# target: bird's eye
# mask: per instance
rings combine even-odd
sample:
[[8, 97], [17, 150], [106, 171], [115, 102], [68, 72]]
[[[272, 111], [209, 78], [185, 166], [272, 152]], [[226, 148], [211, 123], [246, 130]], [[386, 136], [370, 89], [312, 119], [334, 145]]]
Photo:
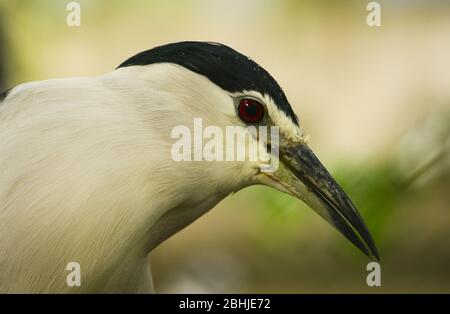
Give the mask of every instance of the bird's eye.
[[265, 113], [265, 109], [263, 105], [259, 102], [253, 99], [242, 99], [239, 101], [238, 108], [238, 113], [240, 118], [244, 121], [248, 123], [257, 123], [261, 122], [264, 117]]

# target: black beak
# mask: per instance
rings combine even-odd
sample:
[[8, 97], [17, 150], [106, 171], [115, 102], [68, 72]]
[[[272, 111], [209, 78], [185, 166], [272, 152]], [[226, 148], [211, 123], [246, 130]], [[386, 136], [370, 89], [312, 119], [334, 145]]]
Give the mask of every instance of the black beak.
[[286, 168], [307, 188], [307, 194], [313, 194], [301, 197], [305, 202], [317, 212], [340, 232], [350, 241], [370, 258], [379, 260], [379, 254], [372, 238], [362, 218], [349, 198], [336, 182], [319, 160], [305, 143], [301, 143], [284, 147], [280, 147], [280, 155]]

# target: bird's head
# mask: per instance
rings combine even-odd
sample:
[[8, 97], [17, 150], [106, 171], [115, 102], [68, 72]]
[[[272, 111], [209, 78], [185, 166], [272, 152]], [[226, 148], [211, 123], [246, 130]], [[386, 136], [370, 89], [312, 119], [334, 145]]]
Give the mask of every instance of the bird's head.
[[[194, 145], [187, 151], [180, 153], [182, 162], [208, 163], [214, 170], [207, 173], [208, 176], [218, 176], [239, 177], [241, 181], [236, 184], [236, 188], [253, 184], [263, 184], [287, 193], [301, 200], [307, 204], [369, 257], [378, 259], [378, 253], [373, 240], [359, 213], [349, 198], [308, 146], [296, 115], [292, 109], [283, 91], [273, 77], [255, 62], [225, 45], [205, 42], [181, 42], [158, 47], [138, 54], [122, 63], [118, 68], [135, 68], [135, 66], [151, 66], [152, 73], [149, 77], [153, 84], [158, 85], [158, 94], [171, 96], [167, 98], [152, 95], [160, 101], [171, 99], [171, 104], [164, 104], [165, 108], [154, 110], [160, 114], [159, 118], [172, 126], [173, 135], [180, 136], [187, 127], [190, 127], [189, 141]], [[227, 129], [236, 125], [248, 131], [246, 140], [235, 139], [237, 147], [232, 144], [236, 151], [241, 147], [245, 153], [245, 160], [231, 161], [227, 155]], [[270, 159], [259, 158], [255, 159], [247, 158], [253, 153], [251, 149], [262, 149]], [[196, 127], [201, 127], [200, 144], [195, 145]], [[259, 145], [253, 146], [249, 145], [250, 140], [256, 140]], [[159, 117], [153, 117], [153, 121], [157, 126]], [[175, 149], [185, 148], [183, 143]], [[207, 151], [214, 156], [204, 156]], [[267, 127], [262, 135], [262, 126]], [[177, 131], [175, 126], [183, 127]], [[249, 132], [249, 126], [255, 127]], [[232, 155], [237, 156], [233, 150]]]

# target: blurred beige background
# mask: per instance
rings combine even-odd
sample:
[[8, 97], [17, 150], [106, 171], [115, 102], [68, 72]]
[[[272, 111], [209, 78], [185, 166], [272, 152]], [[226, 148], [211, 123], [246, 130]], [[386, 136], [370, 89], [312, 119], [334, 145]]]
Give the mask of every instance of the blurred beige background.
[[269, 71], [284, 89], [306, 132], [310, 134], [312, 147], [354, 200], [372, 231], [381, 252], [382, 287], [368, 288], [365, 284], [367, 259], [319, 217], [300, 202], [264, 187], [251, 187], [229, 197], [210, 212], [157, 248], [150, 256], [156, 288], [161, 292], [436, 292], [450, 292], [450, 197], [449, 192], [450, 174], [449, 145], [450, 123], [450, 1], [381, 1], [381, 27], [369, 27], [366, 23], [368, 1], [273, 1], [265, 0], [127, 1], [81, 0], [81, 27], [66, 26], [66, 1], [39, 0], [17, 1], [1, 0], [0, 5], [0, 69], [5, 89], [26, 81], [61, 77], [98, 75], [111, 71], [125, 59], [141, 51], [166, 43], [187, 40], [204, 40], [224, 43], [249, 56]]

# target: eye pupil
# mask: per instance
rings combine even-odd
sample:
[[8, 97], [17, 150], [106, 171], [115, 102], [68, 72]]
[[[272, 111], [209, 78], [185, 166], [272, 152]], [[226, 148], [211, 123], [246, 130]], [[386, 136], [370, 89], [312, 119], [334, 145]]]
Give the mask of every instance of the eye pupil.
[[264, 107], [262, 104], [255, 100], [251, 99], [241, 99], [238, 106], [238, 111], [240, 118], [244, 121], [248, 123], [256, 123], [260, 122], [263, 118], [265, 113]]

